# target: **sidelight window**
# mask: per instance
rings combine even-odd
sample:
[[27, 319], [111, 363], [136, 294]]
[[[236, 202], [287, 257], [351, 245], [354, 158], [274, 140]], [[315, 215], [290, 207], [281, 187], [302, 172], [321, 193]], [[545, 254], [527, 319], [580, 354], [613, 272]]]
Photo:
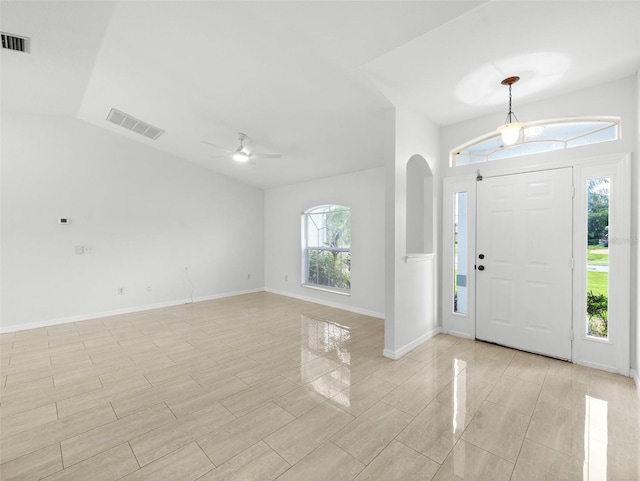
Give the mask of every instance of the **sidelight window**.
[[454, 242], [453, 251], [454, 255], [453, 264], [454, 271], [453, 275], [454, 283], [454, 292], [453, 309], [454, 313], [467, 314], [467, 288], [468, 284], [467, 267], [467, 253], [468, 249], [467, 234], [467, 192], [456, 192], [454, 202]]
[[603, 339], [608, 339], [609, 285], [609, 207], [610, 179], [606, 177], [588, 179], [586, 183], [587, 195], [587, 295], [587, 336]]

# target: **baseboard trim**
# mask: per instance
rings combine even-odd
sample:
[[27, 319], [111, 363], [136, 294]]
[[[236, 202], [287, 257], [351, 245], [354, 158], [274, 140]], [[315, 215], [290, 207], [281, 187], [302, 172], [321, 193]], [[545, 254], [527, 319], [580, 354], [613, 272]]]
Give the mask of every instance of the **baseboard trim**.
[[381, 313], [360, 308], [341, 304], [310, 297], [299, 295], [284, 291], [276, 290], [278, 289], [265, 288], [264, 291], [275, 294], [280, 295], [318, 304], [359, 314], [380, 319], [385, 319], [384, 313]]
[[640, 376], [637, 370], [633, 369], [632, 368], [630, 372], [630, 376], [634, 379], [637, 391], [638, 397], [640, 400]]
[[383, 352], [383, 356], [393, 360], [398, 360], [406, 354], [433, 337], [438, 334], [442, 331], [441, 327], [438, 327], [426, 333], [396, 350], [384, 349]]
[[474, 340], [476, 338], [475, 337], [461, 331], [452, 330], [446, 331], [448, 332], [442, 331], [446, 334], [450, 334], [449, 335], [461, 338]]
[[212, 300], [252, 293], [263, 292], [263, 288], [208, 295], [195, 298], [181, 299], [158, 303], [100, 312], [53, 319], [34, 323], [0, 327], [0, 333], [7, 333], [20, 331], [82, 321], [114, 316], [119, 315], [146, 311], [168, 307]]
[[616, 374], [625, 375], [625, 374], [620, 372], [618, 368], [614, 366], [605, 365], [588, 361], [582, 360], [577, 360], [573, 363], [583, 366], [595, 369], [612, 373]]

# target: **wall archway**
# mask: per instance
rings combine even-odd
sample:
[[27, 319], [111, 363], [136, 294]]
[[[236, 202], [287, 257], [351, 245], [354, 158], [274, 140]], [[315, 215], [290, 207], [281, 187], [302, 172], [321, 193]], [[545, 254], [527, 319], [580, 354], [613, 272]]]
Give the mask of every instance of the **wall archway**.
[[426, 160], [422, 156], [415, 154], [407, 161], [406, 190], [406, 254], [434, 253], [434, 181], [432, 172]]

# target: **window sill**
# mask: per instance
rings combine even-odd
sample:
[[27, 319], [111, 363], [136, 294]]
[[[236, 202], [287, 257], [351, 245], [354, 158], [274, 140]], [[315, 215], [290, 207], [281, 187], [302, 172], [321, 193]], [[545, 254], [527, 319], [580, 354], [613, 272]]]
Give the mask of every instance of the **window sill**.
[[435, 258], [435, 254], [433, 253], [410, 253], [405, 256], [405, 262], [417, 262], [431, 260]]
[[584, 340], [603, 344], [613, 344], [610, 339], [611, 338], [602, 338], [594, 336], [586, 335], [582, 337]]
[[346, 296], [351, 296], [350, 291], [346, 291], [348, 290], [320, 286], [311, 284], [301, 284], [302, 286], [303, 287], [311, 289], [323, 291], [341, 295]]

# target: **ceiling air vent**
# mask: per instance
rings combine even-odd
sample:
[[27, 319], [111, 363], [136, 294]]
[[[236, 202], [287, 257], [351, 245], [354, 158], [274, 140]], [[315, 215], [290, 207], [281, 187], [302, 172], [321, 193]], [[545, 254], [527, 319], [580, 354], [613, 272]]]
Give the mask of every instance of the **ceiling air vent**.
[[137, 119], [119, 110], [112, 108], [107, 117], [107, 120], [151, 139], [155, 140], [165, 131]]
[[30, 53], [30, 38], [9, 34], [4, 32], [0, 32], [2, 45], [2, 48], [21, 52]]

